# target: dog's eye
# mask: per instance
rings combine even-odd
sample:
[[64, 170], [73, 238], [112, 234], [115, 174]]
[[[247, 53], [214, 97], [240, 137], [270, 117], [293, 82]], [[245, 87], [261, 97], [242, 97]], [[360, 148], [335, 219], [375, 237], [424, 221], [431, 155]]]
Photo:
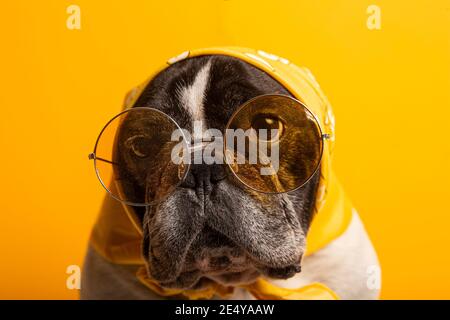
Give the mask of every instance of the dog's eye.
[[131, 137], [126, 140], [125, 145], [129, 148], [130, 148], [134, 155], [140, 158], [145, 158], [149, 156], [151, 152], [152, 143], [152, 139], [146, 136], [142, 135], [137, 135], [132, 137]]
[[[285, 128], [283, 122], [276, 116], [260, 114], [255, 116], [252, 121], [251, 127], [256, 131], [259, 137], [261, 133], [260, 129], [261, 130], [265, 130], [267, 136], [261, 136], [261, 139], [271, 141], [279, 139], [283, 134]], [[272, 134], [274, 129], [278, 131], [272, 136]]]

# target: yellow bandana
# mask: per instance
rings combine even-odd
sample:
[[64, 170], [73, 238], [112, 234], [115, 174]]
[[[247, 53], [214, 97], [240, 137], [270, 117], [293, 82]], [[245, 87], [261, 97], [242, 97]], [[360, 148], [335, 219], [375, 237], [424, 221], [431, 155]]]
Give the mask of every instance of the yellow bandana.
[[[334, 118], [330, 104], [312, 75], [308, 69], [298, 67], [287, 60], [263, 51], [240, 48], [223, 47], [186, 51], [176, 57], [169, 59], [166, 65], [155, 71], [153, 75], [142, 85], [134, 89], [128, 94], [125, 103], [126, 108], [132, 107], [146, 85], [153, 77], [169, 65], [186, 58], [204, 55], [225, 55], [238, 58], [264, 71], [280, 83], [297, 99], [304, 103], [319, 121], [323, 133], [329, 135], [330, 139], [325, 139], [321, 167], [319, 184], [314, 211], [314, 217], [307, 238], [307, 248], [306, 255], [310, 255], [324, 247], [343, 233], [347, 228], [350, 222], [352, 213], [352, 206], [331, 170], [330, 163], [334, 140]], [[230, 296], [233, 292], [233, 287], [226, 287], [219, 284], [214, 284], [203, 290], [176, 290], [162, 288], [148, 276], [141, 253], [142, 229], [139, 221], [132, 208], [106, 196], [98, 218], [91, 236], [91, 244], [99, 254], [112, 263], [132, 265], [142, 265], [137, 274], [138, 279], [150, 289], [161, 296], [180, 296], [192, 299], [208, 299], [216, 295], [223, 297]], [[319, 299], [338, 299], [337, 295], [323, 284], [316, 283], [296, 289], [287, 289], [278, 287], [261, 278], [255, 282], [241, 287], [247, 290], [258, 299], [274, 299], [278, 300], [291, 299], [300, 300]]]

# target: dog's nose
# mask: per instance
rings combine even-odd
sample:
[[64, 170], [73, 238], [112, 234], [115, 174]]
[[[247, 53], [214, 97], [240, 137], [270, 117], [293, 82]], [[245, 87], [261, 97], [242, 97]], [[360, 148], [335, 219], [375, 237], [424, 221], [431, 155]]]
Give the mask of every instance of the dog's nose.
[[181, 185], [181, 187], [190, 188], [194, 189], [198, 196], [202, 196], [210, 194], [215, 184], [222, 180], [226, 178], [227, 174], [226, 170], [224, 165], [216, 164], [212, 164], [210, 165], [202, 163], [203, 164], [191, 164], [189, 171], [185, 179]]

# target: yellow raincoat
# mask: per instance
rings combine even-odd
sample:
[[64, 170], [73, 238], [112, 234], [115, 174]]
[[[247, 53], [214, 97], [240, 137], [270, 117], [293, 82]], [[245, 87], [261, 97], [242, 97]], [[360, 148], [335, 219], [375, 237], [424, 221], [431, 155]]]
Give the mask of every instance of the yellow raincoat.
[[[307, 256], [319, 250], [344, 233], [350, 222], [352, 214], [352, 206], [331, 170], [330, 163], [334, 140], [334, 117], [329, 103], [310, 71], [306, 68], [299, 67], [285, 59], [269, 53], [259, 50], [231, 47], [219, 47], [186, 51], [179, 55], [168, 60], [166, 65], [156, 71], [145, 83], [131, 91], [125, 103], [126, 108], [132, 107], [146, 85], [154, 76], [169, 65], [186, 58], [204, 55], [225, 55], [238, 58], [264, 71], [280, 83], [297, 99], [304, 103], [317, 118], [320, 123], [323, 134], [329, 135], [329, 139], [324, 139], [324, 148], [321, 165], [319, 188], [316, 196], [315, 213], [307, 238]], [[142, 265], [136, 275], [149, 289], [162, 296], [178, 296], [191, 299], [212, 298], [215, 294], [225, 298], [233, 292], [233, 288], [215, 284], [205, 289], [199, 290], [178, 290], [162, 288], [148, 276], [141, 253], [142, 229], [132, 207], [122, 204], [107, 195], [91, 236], [91, 244], [96, 251], [107, 260], [115, 264]], [[258, 299], [338, 299], [337, 295], [323, 284], [315, 283], [296, 289], [287, 289], [278, 287], [261, 278], [253, 284], [242, 286]]]

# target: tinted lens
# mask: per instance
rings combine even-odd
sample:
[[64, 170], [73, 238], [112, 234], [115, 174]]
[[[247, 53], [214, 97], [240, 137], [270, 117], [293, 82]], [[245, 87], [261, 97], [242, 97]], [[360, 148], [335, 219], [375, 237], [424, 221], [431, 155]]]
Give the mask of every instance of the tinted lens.
[[317, 121], [310, 111], [300, 102], [290, 97], [278, 95], [265, 95], [253, 99], [243, 105], [235, 113], [230, 120], [225, 138], [225, 145], [228, 165], [239, 180], [249, 187], [261, 192], [272, 193], [278, 193], [291, 191], [300, 187], [307, 182], [317, 169], [321, 158], [323, 143], [321, 130]]
[[[172, 153], [178, 150], [177, 156], [181, 157], [183, 149], [187, 145], [176, 122], [165, 114], [155, 109], [147, 108], [132, 108], [118, 115], [109, 122], [99, 135], [95, 149], [95, 163], [97, 174], [102, 184], [112, 196], [121, 201], [134, 205], [148, 205], [153, 204], [167, 197], [184, 178], [188, 168], [181, 162], [172, 160], [180, 158], [173, 158]], [[179, 140], [172, 141], [172, 135], [176, 130], [178, 133]]]

